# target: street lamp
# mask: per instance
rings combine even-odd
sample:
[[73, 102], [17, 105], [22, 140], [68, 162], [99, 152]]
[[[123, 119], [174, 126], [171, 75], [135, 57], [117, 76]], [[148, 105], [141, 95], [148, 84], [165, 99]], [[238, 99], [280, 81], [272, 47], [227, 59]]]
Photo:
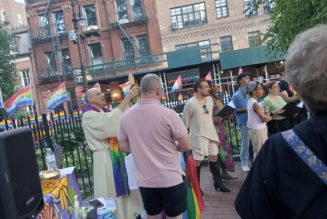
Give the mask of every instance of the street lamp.
[[[80, 38], [80, 33], [78, 32], [80, 23], [85, 21], [85, 18], [82, 17], [80, 5], [79, 0], [72, 0], [71, 2], [72, 7], [73, 17], [72, 21], [74, 25], [74, 30], [77, 37], [76, 43], [78, 48], [78, 52], [80, 64], [80, 69], [83, 81], [83, 87], [85, 92], [88, 88], [88, 84], [87, 83], [85, 67], [84, 67], [81, 54], [80, 42], [81, 36]], [[76, 14], [75, 7], [75, 1], [77, 1], [78, 7], [78, 14]]]

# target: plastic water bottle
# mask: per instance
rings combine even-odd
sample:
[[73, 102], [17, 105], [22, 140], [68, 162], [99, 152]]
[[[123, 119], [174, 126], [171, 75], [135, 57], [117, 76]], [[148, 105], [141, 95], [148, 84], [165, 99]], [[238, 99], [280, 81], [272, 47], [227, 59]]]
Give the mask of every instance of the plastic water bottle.
[[80, 203], [79, 202], [78, 195], [75, 195], [74, 200], [74, 208], [73, 215], [73, 219], [80, 219], [82, 218], [81, 215]]
[[52, 152], [50, 148], [47, 148], [46, 151], [46, 158], [47, 166], [48, 170], [55, 170], [57, 169], [56, 160], [54, 152]]

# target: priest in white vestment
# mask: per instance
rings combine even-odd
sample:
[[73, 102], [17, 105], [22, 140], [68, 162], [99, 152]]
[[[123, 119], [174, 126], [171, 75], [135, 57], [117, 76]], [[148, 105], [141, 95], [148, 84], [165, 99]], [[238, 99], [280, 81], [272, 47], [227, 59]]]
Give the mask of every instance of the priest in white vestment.
[[118, 130], [120, 121], [124, 111], [127, 109], [132, 99], [138, 95], [139, 90], [135, 85], [121, 103], [120, 106], [110, 111], [104, 107], [107, 105], [104, 94], [100, 90], [92, 88], [86, 92], [86, 98], [88, 103], [82, 118], [82, 125], [87, 143], [93, 154], [94, 193], [94, 198], [105, 197], [115, 198], [117, 207], [117, 218], [124, 219], [135, 218], [134, 214], [141, 214], [143, 210], [142, 203], [140, 197], [139, 191], [132, 191], [128, 194], [124, 194], [117, 197], [114, 180], [114, 177], [109, 147], [108, 138], [116, 137]]

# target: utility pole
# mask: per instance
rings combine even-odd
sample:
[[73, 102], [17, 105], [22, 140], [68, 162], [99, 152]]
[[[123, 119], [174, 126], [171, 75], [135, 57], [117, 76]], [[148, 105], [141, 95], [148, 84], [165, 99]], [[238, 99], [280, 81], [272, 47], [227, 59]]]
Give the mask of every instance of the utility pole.
[[[81, 12], [80, 7], [79, 0], [71, 0], [72, 4], [73, 19], [72, 19], [74, 26], [75, 33], [77, 37], [77, 45], [79, 58], [80, 64], [80, 69], [82, 77], [83, 83], [84, 93], [88, 88], [85, 67], [83, 64], [83, 62], [81, 52], [81, 47], [80, 43], [81, 41], [81, 37], [79, 31], [79, 21], [85, 20], [81, 17]], [[78, 1], [78, 14], [76, 14], [75, 7], [75, 1]]]

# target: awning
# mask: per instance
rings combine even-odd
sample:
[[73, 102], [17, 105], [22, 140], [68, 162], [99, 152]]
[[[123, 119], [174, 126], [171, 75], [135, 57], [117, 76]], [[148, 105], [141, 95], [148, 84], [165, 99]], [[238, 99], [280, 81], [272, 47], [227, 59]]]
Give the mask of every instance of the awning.
[[273, 57], [272, 55], [268, 53], [267, 48], [267, 46], [256, 46], [258, 47], [254, 47], [242, 49], [231, 51], [222, 52], [220, 53], [220, 57], [221, 65], [223, 70], [241, 67], [254, 65], [276, 61], [284, 60], [286, 58], [283, 56], [277, 56]]

